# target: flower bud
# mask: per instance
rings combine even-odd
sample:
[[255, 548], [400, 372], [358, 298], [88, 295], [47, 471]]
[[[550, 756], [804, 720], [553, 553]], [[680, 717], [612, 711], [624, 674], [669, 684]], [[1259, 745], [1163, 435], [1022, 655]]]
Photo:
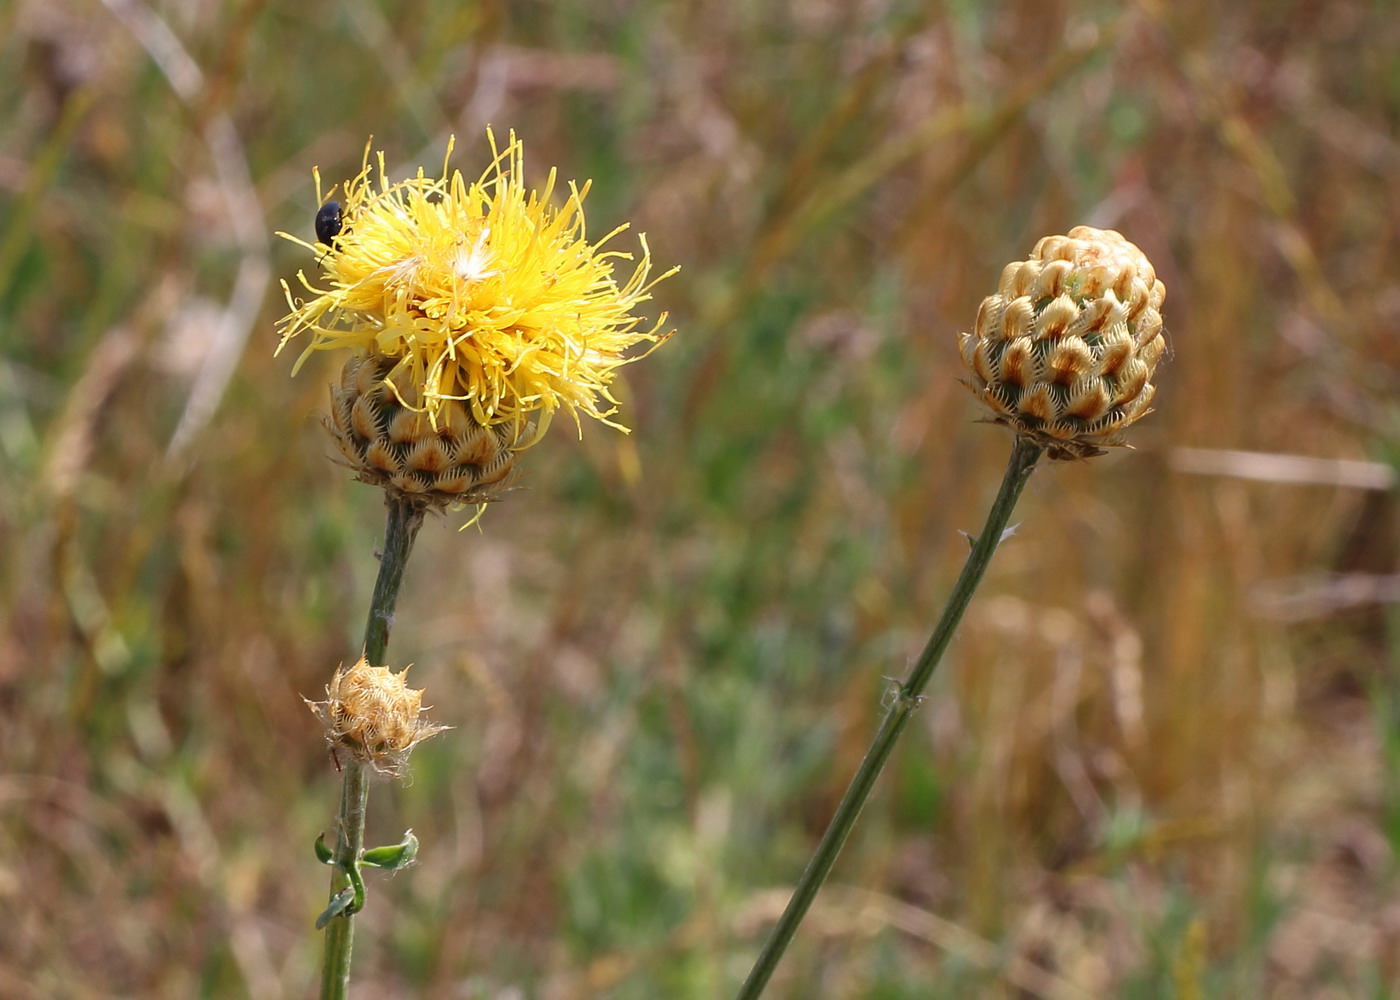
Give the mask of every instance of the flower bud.
[[972, 377], [963, 381], [992, 414], [991, 419], [1046, 448], [1051, 459], [1086, 458], [1104, 453], [1104, 446], [1124, 446], [1121, 431], [1149, 412], [1155, 389], [1150, 379], [1166, 347], [1160, 312], [1166, 289], [1143, 252], [1116, 232], [1079, 225], [1066, 236], [1045, 237], [1038, 242], [1029, 259], [1006, 266], [997, 293], [983, 300], [974, 332], [960, 334], [960, 353]]
[[325, 726], [328, 741], [334, 749], [347, 749], [356, 759], [386, 773], [395, 774], [401, 770], [414, 746], [448, 727], [429, 722], [422, 717], [422, 689], [409, 689], [405, 681], [406, 669], [396, 672], [387, 667], [372, 666], [363, 658], [349, 668], [338, 668], [326, 689], [327, 700], [306, 703]]

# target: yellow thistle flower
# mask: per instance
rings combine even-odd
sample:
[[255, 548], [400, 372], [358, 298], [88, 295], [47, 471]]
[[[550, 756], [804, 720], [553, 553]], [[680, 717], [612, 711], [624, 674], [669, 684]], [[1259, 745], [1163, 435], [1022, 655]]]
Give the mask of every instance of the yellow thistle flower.
[[372, 666], [363, 657], [349, 668], [339, 667], [326, 689], [327, 700], [319, 702], [302, 699], [325, 726], [327, 738], [332, 747], [346, 749], [358, 760], [386, 773], [395, 774], [402, 769], [411, 750], [420, 742], [449, 728], [429, 722], [422, 717], [422, 689], [408, 689], [405, 678], [408, 668], [396, 672], [387, 667]]
[[434, 432], [463, 413], [482, 428], [512, 425], [505, 437], [518, 449], [536, 441], [559, 409], [621, 427], [610, 419], [618, 407], [608, 388], [617, 368], [637, 358], [625, 353], [640, 342], [660, 343], [665, 314], [649, 327], [633, 311], [672, 270], [654, 278], [646, 236], [640, 237], [640, 258], [625, 278], [614, 276], [616, 261], [633, 261], [632, 253], [601, 249], [628, 226], [619, 226], [594, 243], [587, 239], [582, 204], [590, 186], [570, 184], [562, 208], [552, 206], [557, 174], [552, 169], [541, 192], [525, 188], [522, 145], [512, 132], [504, 150], [487, 130], [493, 160], [474, 183], [446, 167], [455, 143], [449, 141], [441, 178], [418, 175], [391, 184], [380, 152], [372, 170], [368, 146], [360, 175], [343, 185], [339, 231], [326, 243], [311, 244], [284, 233], [317, 255], [324, 270], [324, 288], [297, 274], [309, 298], [296, 297], [283, 281], [291, 311], [281, 322], [282, 345], [305, 332], [311, 338], [296, 367], [315, 351], [347, 348], [360, 358], [384, 358], [384, 381], [403, 407], [423, 415]]
[[982, 301], [974, 333], [960, 333], [960, 354], [973, 377], [964, 382], [992, 413], [992, 420], [1045, 447], [1050, 458], [1088, 458], [1103, 453], [1102, 446], [1123, 446], [1122, 430], [1149, 412], [1155, 389], [1150, 379], [1166, 347], [1160, 310], [1166, 290], [1143, 251], [1116, 232], [1079, 225], [1066, 236], [1047, 236], [1038, 242], [1028, 260], [1010, 263], [1003, 271], [998, 292]]

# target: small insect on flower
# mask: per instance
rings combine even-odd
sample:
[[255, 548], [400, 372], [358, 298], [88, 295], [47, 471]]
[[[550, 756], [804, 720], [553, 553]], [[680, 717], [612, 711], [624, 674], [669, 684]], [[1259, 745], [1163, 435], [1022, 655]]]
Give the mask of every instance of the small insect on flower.
[[314, 225], [317, 238], [320, 243], [325, 245], [327, 249], [317, 261], [318, 265], [324, 260], [325, 256], [339, 248], [333, 241], [342, 232], [343, 222], [340, 203], [336, 201], [330, 201], [323, 204], [316, 214]]
[[314, 226], [317, 240], [329, 247], [333, 246], [332, 242], [342, 229], [341, 204], [337, 201], [330, 201], [321, 206], [316, 215]]

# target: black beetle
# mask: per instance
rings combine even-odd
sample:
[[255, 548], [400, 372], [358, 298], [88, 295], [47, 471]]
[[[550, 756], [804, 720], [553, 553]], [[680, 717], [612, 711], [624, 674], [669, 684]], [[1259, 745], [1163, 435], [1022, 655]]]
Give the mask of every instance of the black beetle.
[[342, 231], [341, 204], [336, 201], [329, 201], [320, 207], [316, 215], [314, 227], [317, 238], [321, 243], [333, 248], [332, 240]]
[[316, 238], [328, 247], [340, 232], [340, 202], [326, 202], [316, 214]]
[[340, 202], [326, 202], [316, 213], [316, 238], [329, 248], [327, 254], [337, 247], [331, 241], [340, 235], [340, 230], [343, 226], [343, 222], [340, 216]]

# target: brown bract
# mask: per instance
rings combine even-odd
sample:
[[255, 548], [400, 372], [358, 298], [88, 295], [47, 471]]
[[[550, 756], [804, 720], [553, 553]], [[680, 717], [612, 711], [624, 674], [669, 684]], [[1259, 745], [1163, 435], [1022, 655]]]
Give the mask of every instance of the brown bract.
[[363, 658], [349, 668], [338, 668], [326, 690], [327, 700], [318, 702], [305, 701], [325, 726], [327, 739], [334, 748], [346, 749], [358, 760], [387, 773], [398, 773], [406, 762], [410, 752], [418, 743], [448, 728], [428, 721], [422, 717], [422, 689], [408, 689], [405, 679], [407, 668], [397, 672], [387, 667], [370, 666]]
[[1150, 379], [1165, 348], [1160, 310], [1166, 290], [1144, 253], [1115, 231], [1078, 226], [1067, 235], [1041, 238], [1028, 260], [1010, 263], [1004, 270], [997, 293], [982, 301], [974, 333], [959, 334], [962, 359], [973, 377], [963, 381], [992, 413], [992, 420], [1045, 447], [1050, 458], [1085, 458], [1103, 454], [1103, 447], [1125, 445], [1120, 432], [1147, 413], [1156, 390]]

